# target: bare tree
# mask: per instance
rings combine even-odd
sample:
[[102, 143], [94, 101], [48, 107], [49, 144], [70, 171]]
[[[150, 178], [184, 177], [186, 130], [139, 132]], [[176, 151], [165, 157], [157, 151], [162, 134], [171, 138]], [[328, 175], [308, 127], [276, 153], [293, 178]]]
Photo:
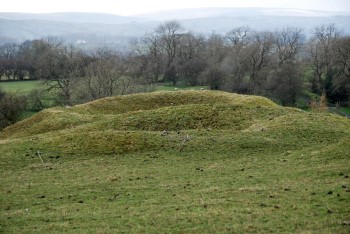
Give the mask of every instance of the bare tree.
[[139, 39], [135, 39], [131, 41], [131, 46], [136, 53], [139, 58], [139, 60], [142, 65], [142, 75], [149, 78], [150, 82], [158, 82], [158, 80], [162, 79], [162, 75], [165, 67], [164, 51], [160, 44], [160, 38], [154, 34], [148, 34], [143, 37]]
[[302, 85], [302, 81], [303, 67], [301, 64], [299, 57], [304, 40], [304, 36], [301, 29], [292, 27], [287, 27], [275, 32], [276, 58], [275, 66], [273, 68], [269, 77], [269, 85], [268, 89], [271, 96], [281, 101], [283, 105], [287, 105], [291, 106], [295, 104], [297, 96], [301, 93]]
[[281, 66], [284, 64], [288, 64], [295, 63], [297, 58], [297, 56], [301, 49], [304, 41], [304, 36], [302, 33], [302, 29], [293, 27], [287, 27], [275, 32], [275, 41], [277, 49], [278, 61], [278, 65]]
[[174, 86], [177, 82], [178, 78], [176, 69], [175, 64], [175, 60], [178, 54], [181, 41], [181, 39], [184, 35], [184, 30], [180, 24], [176, 21], [169, 21], [165, 23], [158, 26], [155, 31], [161, 47], [165, 53], [165, 61], [164, 79], [169, 81], [173, 83]]
[[205, 39], [201, 36], [196, 36], [190, 33], [188, 33], [183, 35], [180, 42], [178, 53], [174, 62], [175, 68], [179, 78], [187, 82], [192, 85], [197, 85], [200, 83], [199, 78], [200, 74], [205, 68], [206, 64], [204, 60], [205, 52]]
[[256, 32], [251, 36], [250, 41], [245, 50], [248, 58], [246, 60], [248, 68], [248, 72], [250, 87], [250, 92], [256, 94], [262, 94], [265, 87], [267, 79], [267, 74], [268, 70], [271, 60], [271, 53], [273, 48], [274, 42], [274, 35], [270, 32]]
[[338, 30], [334, 24], [330, 24], [328, 25], [322, 25], [314, 29], [313, 36], [309, 42], [309, 53], [311, 57], [313, 68], [313, 75], [311, 81], [312, 87], [312, 91], [320, 94], [324, 91], [325, 87], [325, 79], [331, 80], [333, 79], [334, 71], [333, 69], [335, 60], [335, 54], [334, 41], [342, 36], [342, 31]]
[[228, 41], [229, 46], [236, 47], [238, 46], [241, 47], [248, 44], [249, 42], [248, 37], [249, 39], [249, 34], [251, 33], [251, 29], [247, 26], [242, 26], [244, 27], [238, 27], [230, 31], [226, 34], [226, 37]]
[[116, 94], [116, 90], [118, 85], [118, 81], [123, 74], [125, 69], [124, 67], [123, 58], [117, 53], [104, 49], [99, 49], [94, 55], [94, 60], [85, 67], [85, 76], [81, 78], [84, 85], [84, 89], [88, 91], [85, 95], [90, 98], [87, 99], [92, 100], [113, 95]]
[[350, 36], [345, 36], [339, 38], [335, 40], [334, 45], [335, 53], [332, 77], [332, 79], [328, 76], [326, 80], [325, 87], [326, 93], [329, 101], [336, 103], [337, 102], [348, 102], [347, 105], [349, 105], [350, 99]]
[[49, 88], [47, 89], [57, 93], [61, 99], [62, 103], [65, 105], [72, 105], [72, 94], [77, 84], [79, 79], [83, 74], [83, 67], [84, 67], [82, 58], [81, 53], [78, 49], [71, 45], [69, 46], [65, 46], [61, 43], [57, 43], [51, 44], [52, 40], [48, 42], [43, 42], [45, 48], [39, 56], [37, 63], [37, 73], [39, 78], [43, 80], [44, 84]]

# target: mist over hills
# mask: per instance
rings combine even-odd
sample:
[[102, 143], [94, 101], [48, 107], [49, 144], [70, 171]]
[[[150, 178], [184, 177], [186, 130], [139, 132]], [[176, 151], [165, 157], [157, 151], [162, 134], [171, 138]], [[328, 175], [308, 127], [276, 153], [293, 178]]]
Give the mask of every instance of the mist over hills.
[[213, 32], [223, 34], [236, 27], [247, 25], [256, 30], [273, 30], [287, 26], [294, 26], [303, 28], [306, 35], [309, 35], [313, 27], [322, 24], [335, 23], [339, 29], [343, 29], [345, 33], [350, 33], [350, 12], [330, 12], [309, 10], [291, 9], [261, 8], [198, 8], [194, 9], [184, 9], [164, 11], [140, 15], [126, 16], [98, 13], [86, 13], [68, 12], [39, 14], [27, 13], [10, 13], [0, 12], [0, 44], [11, 42], [21, 42], [27, 40], [37, 39], [48, 36], [53, 36], [61, 38], [68, 43], [82, 43], [88, 47], [109, 45], [123, 47], [127, 50], [127, 43], [131, 38], [142, 36], [144, 33], [152, 31], [161, 22], [174, 19], [179, 21], [186, 29], [195, 33], [208, 34]]

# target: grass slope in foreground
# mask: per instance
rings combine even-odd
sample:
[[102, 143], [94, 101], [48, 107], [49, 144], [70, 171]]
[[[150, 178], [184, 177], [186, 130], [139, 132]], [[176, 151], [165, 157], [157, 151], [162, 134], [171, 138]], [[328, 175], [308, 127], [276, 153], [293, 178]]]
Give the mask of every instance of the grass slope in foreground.
[[4, 129], [0, 134], [1, 190], [1, 209], [0, 232], [46, 233], [51, 232], [95, 232], [180, 233], [285, 232], [321, 232], [348, 233], [350, 218], [350, 120], [330, 114], [307, 113], [296, 109], [281, 107], [262, 97], [240, 95], [209, 91], [182, 91], [178, 92], [159, 92], [106, 98], [67, 109], [61, 108], [47, 109], [30, 118]]

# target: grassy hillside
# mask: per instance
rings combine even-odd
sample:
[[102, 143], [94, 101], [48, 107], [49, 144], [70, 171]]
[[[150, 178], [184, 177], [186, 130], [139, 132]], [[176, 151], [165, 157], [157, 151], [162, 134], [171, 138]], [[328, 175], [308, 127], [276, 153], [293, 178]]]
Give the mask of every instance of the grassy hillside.
[[350, 152], [350, 120], [330, 114], [307, 113], [293, 108], [281, 107], [262, 97], [248, 96], [210, 91], [178, 91], [130, 95], [107, 98], [69, 108], [54, 108], [45, 110], [0, 132], [1, 191], [0, 195], [1, 207], [0, 232], [68, 232], [72, 233], [89, 232], [187, 233], [276, 232], [328, 232], [347, 233], [350, 229]]

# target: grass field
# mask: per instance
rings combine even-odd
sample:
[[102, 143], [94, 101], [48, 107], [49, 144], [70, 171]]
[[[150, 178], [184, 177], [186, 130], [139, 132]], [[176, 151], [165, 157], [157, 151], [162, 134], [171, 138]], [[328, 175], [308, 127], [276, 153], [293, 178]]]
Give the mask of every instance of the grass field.
[[69, 108], [52, 108], [41, 112], [0, 132], [0, 152], [1, 174], [0, 193], [1, 207], [0, 232], [53, 233], [59, 232], [78, 233], [94, 232], [107, 233], [231, 233], [257, 232], [268, 233], [348, 233], [350, 229], [350, 152], [350, 121], [341, 117], [326, 114], [308, 113], [292, 108], [283, 108], [262, 97], [246, 96], [210, 91], [179, 91], [175, 92], [159, 92], [108, 98]]
[[[34, 89], [35, 89], [40, 87], [40, 81], [34, 80], [30, 80], [32, 81], [24, 81], [4, 82], [0, 82], [0, 88], [8, 92], [14, 92], [20, 94], [27, 94]], [[155, 91], [166, 91], [183, 90], [194, 90], [207, 89], [207, 87], [205, 86], [195, 86], [181, 85], [181, 84], [176, 86], [168, 85], [160, 85], [156, 86]]]
[[349, 115], [350, 115], [350, 107], [340, 107], [339, 110]]
[[31, 92], [32, 90], [40, 87], [40, 81], [32, 80], [28, 81], [24, 81], [6, 82], [0, 82], [0, 89], [3, 89], [4, 91], [17, 93], [18, 94], [27, 94]]
[[208, 89], [208, 87], [206, 86], [196, 86], [180, 85], [175, 86], [171, 85], [158, 85], [160, 86], [156, 86], [155, 91], [167, 91], [184, 90], [195, 90]]

